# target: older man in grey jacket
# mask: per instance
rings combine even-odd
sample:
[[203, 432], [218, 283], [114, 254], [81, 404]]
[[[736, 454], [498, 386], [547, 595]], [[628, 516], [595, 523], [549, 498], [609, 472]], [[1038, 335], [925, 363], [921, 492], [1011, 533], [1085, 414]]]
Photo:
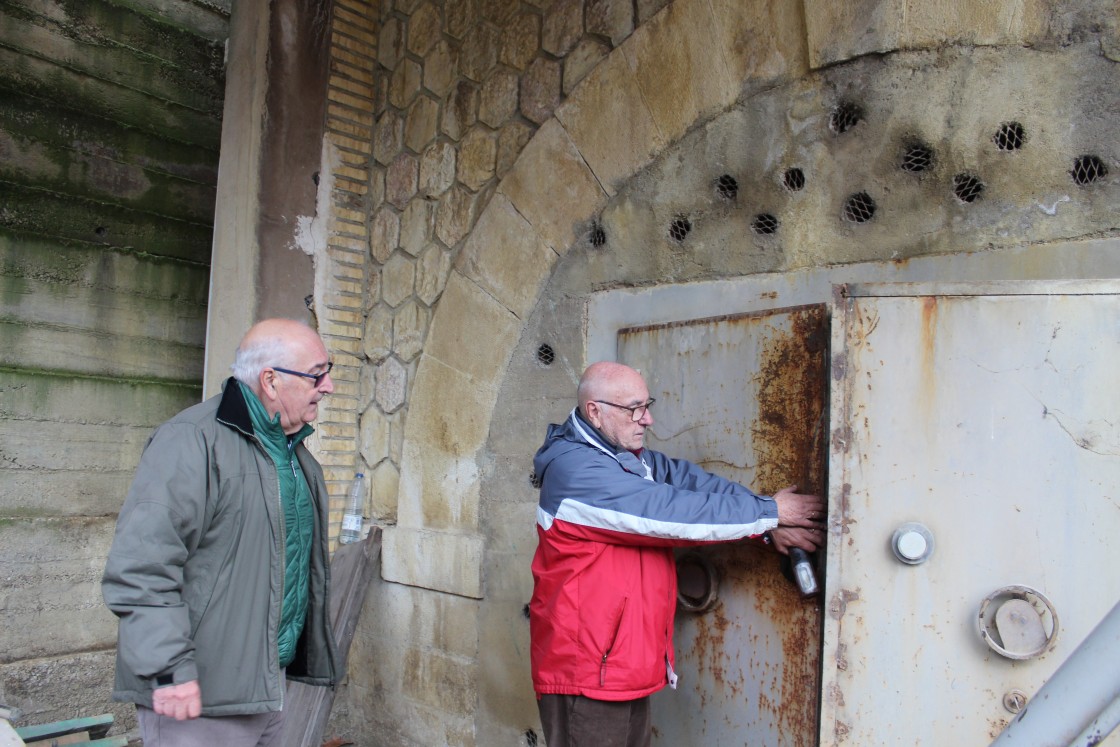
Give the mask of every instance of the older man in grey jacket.
[[282, 737], [285, 677], [315, 685], [333, 686], [338, 677], [336, 651], [328, 617], [327, 493], [322, 470], [302, 442], [311, 432], [320, 399], [333, 391], [328, 354], [318, 334], [300, 322], [276, 319], [259, 322], [244, 336], [222, 393], [182, 412], [158, 428], [150, 438], [119, 517], [102, 584], [105, 601], [120, 620], [114, 700], [136, 703], [144, 745], [166, 747], [279, 745]]

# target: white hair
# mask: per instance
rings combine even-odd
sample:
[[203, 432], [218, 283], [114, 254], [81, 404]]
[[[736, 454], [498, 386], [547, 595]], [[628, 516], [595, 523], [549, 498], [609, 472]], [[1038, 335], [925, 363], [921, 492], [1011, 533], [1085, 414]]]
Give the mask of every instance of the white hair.
[[233, 377], [254, 391], [258, 390], [260, 373], [267, 367], [288, 365], [289, 349], [289, 341], [280, 336], [267, 336], [252, 341], [236, 350], [234, 361], [230, 367]]

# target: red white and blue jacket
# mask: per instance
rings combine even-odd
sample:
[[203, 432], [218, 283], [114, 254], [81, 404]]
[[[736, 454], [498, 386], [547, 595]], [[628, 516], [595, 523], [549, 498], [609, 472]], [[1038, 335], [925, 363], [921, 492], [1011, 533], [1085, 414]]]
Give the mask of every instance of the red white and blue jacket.
[[545, 441], [534, 458], [534, 473], [541, 489], [537, 517], [538, 547], [532, 564], [534, 591], [530, 607], [532, 677], [536, 694], [582, 695], [599, 700], [619, 701], [640, 698], [674, 684], [672, 635], [677, 592], [673, 547], [736, 540], [765, 533], [777, 526], [777, 504], [770, 498], [758, 496], [741, 485], [709, 473], [690, 462], [645, 449], [636, 454], [613, 447], [574, 409], [563, 425], [550, 425]]

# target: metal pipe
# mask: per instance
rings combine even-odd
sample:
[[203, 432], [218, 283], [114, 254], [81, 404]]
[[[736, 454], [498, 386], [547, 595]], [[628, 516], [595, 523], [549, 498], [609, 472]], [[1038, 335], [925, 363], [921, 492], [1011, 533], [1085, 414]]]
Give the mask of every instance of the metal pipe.
[[1099, 744], [1120, 722], [1120, 602], [1105, 617], [1058, 669], [989, 747], [1056, 747], [1087, 746]]

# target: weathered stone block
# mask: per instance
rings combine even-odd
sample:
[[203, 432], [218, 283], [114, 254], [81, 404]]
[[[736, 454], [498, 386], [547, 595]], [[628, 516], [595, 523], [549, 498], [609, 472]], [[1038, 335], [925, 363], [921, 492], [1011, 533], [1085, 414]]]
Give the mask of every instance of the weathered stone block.
[[[469, 385], [482, 389], [496, 385], [497, 378], [504, 369], [514, 341], [514, 334], [521, 324], [513, 313], [474, 283], [457, 273], [452, 273], [439, 305], [439, 310], [433, 319], [422, 362], [430, 357], [466, 375], [470, 380]], [[441, 438], [456, 438], [456, 443], [463, 445], [471, 444], [471, 451], [482, 443], [475, 440], [486, 435], [464, 431], [461, 441], [451, 433]], [[487, 345], [463, 345], [463, 340], [474, 340], [487, 338]], [[459, 385], [468, 386], [467, 382], [453, 382]]]
[[458, 141], [474, 124], [477, 120], [480, 97], [478, 87], [467, 81], [460, 81], [456, 86], [454, 93], [445, 104], [442, 122], [442, 132], [452, 139]]
[[416, 193], [418, 188], [418, 161], [416, 157], [407, 153], [402, 153], [389, 165], [386, 175], [386, 201], [400, 209], [404, 209]]
[[441, 295], [449, 274], [451, 265], [450, 252], [436, 244], [430, 244], [417, 259], [416, 294], [420, 301], [431, 307]]
[[392, 313], [385, 305], [379, 304], [370, 311], [365, 326], [362, 349], [365, 356], [375, 365], [381, 363], [391, 352], [391, 335]]
[[391, 254], [395, 251], [399, 243], [400, 233], [400, 219], [396, 212], [387, 206], [382, 206], [375, 214], [371, 223], [370, 236], [370, 252], [372, 257], [380, 263], [386, 262]]
[[404, 403], [407, 391], [407, 374], [403, 365], [394, 358], [390, 356], [377, 367], [375, 389], [375, 400], [383, 411], [390, 414], [399, 409]]
[[397, 65], [391, 76], [388, 93], [390, 103], [400, 109], [406, 109], [419, 92], [422, 79], [422, 69], [418, 63], [410, 59], [405, 59]]
[[809, 65], [807, 41], [803, 30], [805, 14], [815, 12], [803, 3], [792, 0], [773, 2], [765, 0], [713, 0], [710, 5], [714, 20], [711, 36], [712, 43], [726, 58], [731, 81], [741, 81], [740, 89], [759, 90], [808, 73]]
[[506, 125], [499, 134], [496, 168], [496, 173], [499, 178], [504, 177], [513, 166], [517, 158], [531, 138], [535, 131], [533, 127], [520, 121], [513, 121]]
[[[371, 492], [371, 510], [370, 515], [373, 520], [379, 522], [395, 522], [397, 518], [397, 502], [399, 486], [399, 470], [391, 459], [385, 459], [372, 469], [370, 478]], [[399, 413], [393, 416], [398, 422], [391, 426], [394, 430], [399, 429]]]
[[456, 2], [448, 3], [446, 8], [447, 20], [446, 27], [449, 34], [453, 37], [461, 40], [474, 26], [478, 19], [477, 8], [477, 0], [456, 0]]
[[398, 62], [402, 59], [404, 52], [404, 36], [401, 22], [395, 17], [390, 16], [385, 19], [378, 38], [377, 59], [380, 64], [389, 70], [395, 70]]
[[656, 125], [632, 70], [622, 51], [638, 37], [637, 33], [595, 68], [556, 111], [556, 116], [605, 189], [612, 194], [624, 180], [649, 163], [666, 142]]
[[583, 34], [583, 5], [582, 0], [556, 0], [547, 11], [543, 25], [542, 36], [542, 48], [549, 53], [558, 57], [562, 57], [570, 51]]
[[433, 531], [401, 526], [385, 527], [382, 554], [382, 576], [385, 580], [473, 598], [481, 598], [481, 577], [482, 537], [474, 534]]
[[409, 108], [404, 135], [405, 144], [409, 149], [418, 154], [422, 153], [427, 145], [434, 140], [437, 130], [439, 111], [439, 107], [437, 103], [426, 96], [421, 95]]
[[404, 362], [408, 363], [415, 359], [421, 352], [429, 318], [430, 312], [413, 300], [408, 300], [395, 314], [393, 322], [393, 342], [395, 354]]
[[422, 195], [427, 198], [437, 197], [445, 192], [454, 182], [457, 158], [457, 153], [453, 145], [443, 142], [434, 144], [425, 150], [420, 163], [419, 172], [419, 188]]
[[466, 660], [449, 656], [428, 648], [410, 648], [404, 652], [405, 660], [403, 690], [411, 698], [430, 707], [437, 707], [442, 711], [447, 711], [465, 716], [475, 711], [477, 697], [473, 687], [477, 680], [476, 664], [473, 659]]
[[450, 248], [455, 246], [469, 231], [475, 220], [476, 196], [467, 191], [464, 187], [457, 185], [443, 194], [440, 199], [436, 219], [436, 233], [439, 239]]
[[491, 75], [482, 86], [479, 111], [479, 119], [486, 124], [494, 128], [499, 128], [517, 111], [518, 97], [518, 79], [516, 75], [508, 71], [500, 70]]
[[408, 21], [408, 37], [407, 46], [409, 51], [418, 56], [424, 57], [439, 40], [441, 33], [441, 18], [439, 9], [432, 2], [424, 2], [410, 17]]
[[536, 302], [540, 286], [550, 275], [557, 254], [543, 242], [530, 224], [515, 210], [507, 196], [499, 194], [489, 204], [463, 247], [456, 264], [456, 270], [475, 282], [519, 318], [527, 317]]
[[442, 99], [447, 97], [451, 90], [457, 72], [455, 55], [449, 43], [441, 40], [432, 49], [424, 60], [423, 71], [424, 86], [430, 91]]
[[384, 413], [376, 406], [370, 406], [362, 414], [360, 420], [359, 451], [366, 464], [372, 466], [377, 465], [389, 457], [390, 429], [390, 420], [391, 416]]
[[483, 128], [476, 128], [466, 135], [461, 142], [459, 154], [458, 181], [472, 191], [476, 191], [494, 176], [497, 150], [496, 136]]
[[543, 126], [525, 148], [514, 167], [500, 185], [500, 192], [507, 195], [520, 214], [526, 217], [544, 241], [555, 251], [562, 253], [576, 240], [576, 228], [583, 224], [604, 205], [608, 197], [561, 125], [553, 119]]
[[560, 100], [561, 86], [561, 62], [540, 58], [533, 62], [521, 80], [520, 108], [523, 115], [534, 123], [540, 124], [551, 117]]
[[496, 64], [500, 40], [499, 31], [487, 24], [479, 24], [464, 40], [460, 55], [459, 65], [461, 73], [472, 81], [479, 83], [484, 81]]
[[522, 13], [503, 33], [499, 57], [499, 61], [517, 70], [524, 70], [536, 56], [540, 48], [541, 18], [537, 13]]
[[576, 48], [564, 59], [563, 68], [563, 94], [568, 95], [587, 74], [609, 54], [610, 48], [607, 44], [593, 37], [587, 37], [580, 41]]
[[415, 268], [414, 259], [402, 252], [395, 252], [385, 264], [382, 270], [382, 299], [391, 307], [395, 308], [412, 295], [415, 276]]
[[[400, 247], [411, 255], [418, 256], [431, 239], [433, 233], [435, 213], [435, 202], [418, 196], [412, 200], [401, 216]], [[421, 189], [423, 192], [423, 184], [424, 168], [421, 160]]]
[[383, 165], [388, 165], [400, 151], [403, 145], [404, 121], [400, 115], [392, 111], [388, 111], [378, 121], [374, 129], [373, 152], [375, 160]]
[[617, 46], [634, 31], [634, 8], [631, 0], [588, 0], [586, 11], [585, 25], [588, 33], [604, 36], [610, 39], [612, 46]]

